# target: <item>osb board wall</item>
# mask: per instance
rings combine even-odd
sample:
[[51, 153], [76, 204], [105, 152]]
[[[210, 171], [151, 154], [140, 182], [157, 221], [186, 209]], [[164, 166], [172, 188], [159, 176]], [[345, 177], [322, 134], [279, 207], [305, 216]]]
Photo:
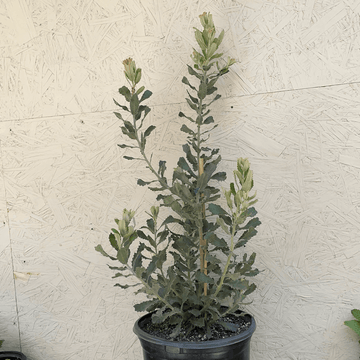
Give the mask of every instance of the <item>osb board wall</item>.
[[21, 349], [32, 360], [59, 359], [106, 359], [133, 360], [141, 358], [141, 348], [131, 330], [137, 315], [132, 308], [136, 297], [115, 287], [105, 261], [93, 248], [98, 243], [106, 244], [108, 231], [124, 207], [137, 209], [140, 216], [152, 203], [152, 194], [136, 186], [136, 177], [148, 174], [141, 163], [128, 163], [121, 158], [126, 152], [115, 145], [123, 140], [118, 121], [112, 114], [117, 90], [124, 82], [121, 61], [131, 55], [143, 69], [143, 84], [155, 93], [149, 101], [152, 110], [147, 121], [158, 126], [148, 146], [156, 158], [166, 158], [172, 168], [183, 143], [177, 132], [182, 123], [177, 116], [179, 110], [185, 111], [183, 78], [193, 45], [193, 26], [199, 26], [198, 14], [210, 10], [218, 27], [225, 29], [224, 53], [238, 59], [231, 74], [220, 82], [219, 91], [224, 95], [215, 112], [220, 125], [211, 140], [222, 149], [224, 168], [230, 173], [238, 156], [249, 157], [254, 169], [256, 186], [260, 200], [257, 206], [263, 225], [247, 249], [256, 251], [258, 267], [263, 271], [257, 278], [258, 289], [248, 310], [255, 315], [258, 326], [252, 341], [252, 360], [277, 359], [332, 360], [357, 358], [359, 351], [356, 336], [342, 324], [351, 317], [350, 310], [360, 306], [359, 184], [360, 122], [359, 0], [304, 0], [300, 1], [216, 0], [201, 1], [187, 0], [1, 0], [0, 5], [0, 147], [1, 161], [0, 206], [0, 338], [6, 338], [5, 349]]

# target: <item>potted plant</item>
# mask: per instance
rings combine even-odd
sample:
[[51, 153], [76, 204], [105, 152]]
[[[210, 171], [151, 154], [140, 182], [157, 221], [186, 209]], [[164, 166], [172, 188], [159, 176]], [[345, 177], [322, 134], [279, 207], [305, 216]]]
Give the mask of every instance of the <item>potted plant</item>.
[[[257, 201], [253, 192], [253, 175], [248, 159], [238, 158], [233, 181], [223, 193], [225, 201], [221, 202], [221, 190], [215, 185], [226, 179], [226, 172], [216, 171], [221, 161], [219, 149], [208, 147], [208, 137], [217, 126], [210, 112], [210, 105], [221, 97], [215, 94], [217, 81], [228, 72], [235, 61], [229, 58], [225, 61], [217, 51], [224, 37], [224, 31], [217, 37], [211, 13], [204, 13], [199, 17], [204, 30], [195, 29], [195, 37], [200, 49], [191, 55], [195, 65], [187, 67], [191, 80], [184, 76], [182, 81], [188, 88], [186, 101], [193, 112], [192, 116], [180, 112], [179, 116], [188, 121], [179, 129], [187, 135], [187, 141], [183, 146], [184, 156], [179, 159], [170, 181], [167, 177], [166, 161], [160, 161], [156, 168], [146, 150], [147, 139], [155, 129], [154, 125], [145, 126], [150, 108], [143, 102], [153, 94], [143, 87], [137, 88], [141, 78], [141, 70], [131, 58], [124, 61], [125, 75], [131, 87], [123, 86], [118, 90], [128, 104], [123, 105], [114, 100], [116, 105], [131, 117], [131, 121], [118, 112], [114, 113], [122, 122], [122, 133], [130, 139], [132, 143], [118, 144], [121, 148], [139, 152], [141, 159], [152, 174], [154, 180], [148, 181], [138, 179], [137, 184], [158, 193], [157, 198], [160, 206], [151, 206], [145, 226], [135, 229], [132, 223], [136, 212], [124, 209], [122, 219], [116, 219], [117, 229], [112, 229], [109, 238], [114, 256], [105, 251], [100, 244], [95, 248], [103, 255], [120, 264], [109, 268], [116, 271], [115, 277], [124, 279], [118, 286], [125, 289], [132, 286], [137, 288], [136, 294], [146, 294], [147, 299], [135, 305], [135, 311], [149, 312], [135, 323], [134, 330], [141, 342], [145, 360], [156, 359], [209, 359], [244, 360], [249, 359], [249, 342], [255, 327], [255, 320], [242, 309], [247, 297], [257, 287], [248, 280], [260, 272], [253, 266], [256, 254], [248, 255], [242, 251], [247, 242], [257, 233], [256, 227], [260, 225], [254, 205]], [[136, 284], [125, 281], [130, 275], [137, 279]], [[135, 159], [129, 154], [123, 157], [129, 161]], [[160, 207], [165, 214], [160, 218], [159, 211]]]
[[[20, 352], [14, 351], [0, 351], [0, 359], [5, 360], [25, 360], [27, 359], [25, 355]], [[0, 340], [0, 347], [1, 349], [3, 342], [4, 344], [4, 340]]]

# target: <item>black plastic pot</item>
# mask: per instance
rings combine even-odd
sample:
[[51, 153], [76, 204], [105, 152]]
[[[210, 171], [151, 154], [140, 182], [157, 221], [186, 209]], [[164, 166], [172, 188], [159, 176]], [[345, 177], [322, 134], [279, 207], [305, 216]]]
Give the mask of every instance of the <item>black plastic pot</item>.
[[20, 352], [12, 351], [5, 351], [1, 352], [0, 350], [0, 359], [18, 360], [27, 360], [26, 356]]
[[249, 315], [247, 315], [251, 321], [250, 327], [245, 331], [239, 334], [223, 339], [198, 342], [176, 341], [170, 341], [159, 338], [147, 333], [141, 329], [142, 325], [151, 320], [151, 314], [147, 314], [136, 321], [133, 331], [139, 337], [143, 350], [144, 360], [250, 360], [250, 343], [251, 337], [255, 330], [256, 326], [254, 318]]

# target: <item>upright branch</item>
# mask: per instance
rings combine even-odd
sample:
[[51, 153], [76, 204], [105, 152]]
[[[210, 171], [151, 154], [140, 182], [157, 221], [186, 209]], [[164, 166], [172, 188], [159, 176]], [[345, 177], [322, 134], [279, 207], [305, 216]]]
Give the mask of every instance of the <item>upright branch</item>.
[[[200, 227], [199, 232], [200, 254], [200, 268], [201, 272], [207, 275], [207, 259], [206, 261], [207, 248], [206, 250], [207, 244], [206, 239], [204, 239], [203, 231], [203, 227]], [[199, 158], [199, 176], [201, 176], [204, 172], [204, 163], [203, 158]], [[202, 205], [202, 210], [200, 214], [202, 221], [205, 221], [205, 204]], [[204, 283], [204, 295], [207, 295], [207, 283]]]

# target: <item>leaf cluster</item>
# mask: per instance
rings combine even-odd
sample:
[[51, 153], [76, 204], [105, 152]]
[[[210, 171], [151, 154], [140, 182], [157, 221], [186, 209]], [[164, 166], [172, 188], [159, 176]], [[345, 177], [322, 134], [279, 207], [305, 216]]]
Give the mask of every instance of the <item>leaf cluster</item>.
[[[257, 288], [250, 279], [260, 272], [254, 266], [256, 253], [244, 254], [243, 249], [251, 238], [256, 235], [260, 222], [254, 207], [256, 194], [252, 194], [253, 184], [253, 174], [248, 160], [240, 158], [234, 171], [234, 181], [224, 193], [227, 205], [226, 210], [218, 203], [221, 193], [218, 184], [226, 179], [226, 173], [218, 170], [221, 159], [220, 150], [207, 145], [210, 134], [217, 126], [211, 114], [211, 105], [221, 97], [216, 94], [216, 81], [230, 70], [231, 60], [223, 67], [210, 71], [215, 59], [221, 60], [222, 54], [215, 53], [224, 37], [224, 31], [217, 38], [211, 15], [204, 13], [200, 18], [204, 31], [195, 30], [195, 36], [202, 52], [193, 56], [194, 66], [188, 66], [189, 79], [184, 76], [182, 82], [188, 87], [186, 100], [192, 116], [180, 112], [179, 116], [187, 121], [179, 129], [187, 135], [187, 141], [182, 147], [184, 154], [179, 159], [170, 179], [166, 175], [166, 162], [161, 160], [156, 168], [145, 152], [147, 138], [156, 130], [154, 125], [144, 127], [144, 121], [151, 108], [142, 103], [152, 95], [149, 90], [123, 87], [118, 90], [127, 104], [123, 105], [114, 100], [116, 105], [132, 116], [132, 122], [124, 119], [119, 112], [114, 113], [122, 122], [121, 130], [134, 145], [120, 144], [121, 148], [137, 148], [141, 159], [153, 175], [153, 181], [136, 180], [139, 186], [146, 186], [158, 193], [157, 200], [160, 205], [151, 207], [146, 224], [136, 230], [132, 225], [134, 211], [124, 209], [122, 220], [116, 220], [117, 228], [112, 230], [109, 236], [110, 244], [117, 256], [109, 255], [99, 244], [95, 249], [112, 260], [120, 262], [122, 266], [110, 266], [116, 273], [114, 277], [122, 280], [116, 285], [124, 289], [135, 286], [136, 294], [145, 293], [148, 299], [135, 305], [135, 310], [153, 312], [152, 319], [153, 323], [161, 323], [166, 320], [175, 326], [172, 336], [177, 336], [183, 328], [189, 332], [195, 328], [200, 328], [210, 336], [212, 324], [228, 313], [234, 314], [246, 301], [247, 296]], [[140, 73], [133, 62], [126, 62], [136, 81], [136, 74]], [[160, 222], [159, 213], [161, 208], [166, 209], [167, 217]], [[138, 280], [135, 284], [126, 280], [131, 276]], [[135, 158], [124, 155], [124, 159], [131, 160]], [[134, 249], [136, 238], [139, 245]]]

